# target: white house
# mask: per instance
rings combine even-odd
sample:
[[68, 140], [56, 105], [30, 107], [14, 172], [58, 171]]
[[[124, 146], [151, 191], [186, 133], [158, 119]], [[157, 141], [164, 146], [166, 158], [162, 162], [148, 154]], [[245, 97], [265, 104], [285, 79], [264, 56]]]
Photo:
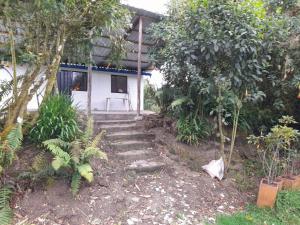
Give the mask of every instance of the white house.
[[[92, 41], [93, 45], [92, 57], [95, 66], [92, 67], [92, 72], [91, 77], [92, 81], [91, 94], [91, 110], [108, 111], [136, 111], [138, 103], [138, 75], [141, 79], [140, 86], [140, 110], [143, 110], [144, 88], [144, 79], [152, 75], [148, 71], [153, 70], [153, 66], [148, 57], [148, 51], [154, 45], [148, 38], [147, 30], [151, 24], [160, 20], [162, 16], [142, 9], [138, 9], [130, 6], [126, 6], [133, 13], [132, 26], [124, 37], [128, 44], [126, 56], [120, 60], [118, 65], [114, 65], [109, 62], [109, 56], [111, 52], [111, 43], [108, 35], [103, 34], [102, 36]], [[73, 99], [78, 108], [83, 110], [87, 109], [88, 99], [88, 69], [87, 65], [68, 63], [68, 59], [64, 59], [60, 66], [57, 76], [57, 85], [60, 92], [70, 95]], [[32, 101], [28, 105], [28, 110], [36, 110], [42, 99], [44, 86], [42, 86], [37, 95], [33, 97]], [[0, 79], [9, 79], [9, 73], [12, 73], [9, 67], [5, 68], [0, 66]], [[19, 65], [17, 69], [18, 76], [24, 74], [27, 65]], [[2, 38], [5, 38], [5, 31], [2, 31]]]
[[[102, 67], [93, 67], [92, 72], [91, 104], [92, 110], [109, 111], [135, 111], [137, 108], [137, 72], [133, 70], [108, 68]], [[61, 64], [60, 71], [57, 76], [58, 89], [63, 92], [72, 96], [75, 104], [81, 109], [87, 109], [87, 68], [86, 66], [70, 64]], [[142, 72], [141, 87], [141, 110], [143, 110], [144, 86], [144, 81], [145, 77], [150, 77], [152, 73]]]

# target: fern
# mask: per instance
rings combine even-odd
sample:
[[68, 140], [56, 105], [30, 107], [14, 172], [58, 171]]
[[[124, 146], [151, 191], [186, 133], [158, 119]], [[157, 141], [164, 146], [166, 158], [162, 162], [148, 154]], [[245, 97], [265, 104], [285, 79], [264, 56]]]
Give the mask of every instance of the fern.
[[45, 156], [45, 152], [42, 152], [40, 153], [36, 156], [35, 157], [32, 164], [32, 169], [35, 171], [40, 171], [47, 167], [48, 165], [48, 161]]
[[2, 133], [4, 140], [0, 140], [0, 173], [2, 173], [4, 169], [4, 168], [12, 164], [12, 162], [15, 157], [15, 153], [20, 147], [22, 143], [23, 138], [22, 131], [22, 125], [18, 123], [18, 124], [14, 126], [7, 130], [8, 134], [6, 136], [6, 132]]
[[52, 154], [56, 157], [58, 157], [62, 159], [67, 162], [68, 164], [71, 158], [69, 154], [60, 147], [52, 143], [51, 144], [51, 139], [50, 142], [46, 141], [42, 143], [47, 147], [47, 149], [51, 151]]
[[8, 204], [9, 202], [12, 191], [10, 189], [3, 187], [5, 188], [0, 189], [0, 208], [2, 208]]
[[51, 144], [56, 145], [62, 148], [63, 149], [69, 148], [71, 144], [60, 139], [50, 139], [43, 142], [44, 145], [48, 145]]
[[78, 169], [79, 174], [83, 177], [89, 182], [92, 182], [93, 180], [93, 170], [91, 166], [89, 166], [91, 165], [87, 163], [85, 164], [79, 165], [77, 169]]
[[23, 138], [22, 132], [22, 128], [21, 124], [18, 123], [9, 133], [7, 136], [7, 140], [9, 148], [15, 151], [21, 146]]
[[104, 135], [106, 132], [107, 131], [101, 131], [100, 133], [96, 135], [96, 136], [93, 140], [90, 146], [94, 148], [96, 148], [102, 139]]
[[72, 147], [70, 151], [71, 158], [75, 163], [79, 163], [80, 162], [81, 150], [82, 152], [80, 142], [76, 141], [74, 142], [73, 143]]
[[93, 124], [94, 122], [92, 117], [89, 117], [87, 122], [87, 126], [83, 136], [82, 135], [82, 139], [83, 143], [87, 145], [91, 138], [93, 134], [94, 128]]
[[76, 195], [78, 193], [81, 183], [81, 175], [77, 172], [75, 172], [72, 177], [71, 186], [71, 190], [73, 195]]
[[89, 147], [85, 149], [82, 156], [84, 160], [87, 160], [94, 156], [98, 158], [108, 160], [107, 155], [106, 153], [101, 151], [99, 148]]
[[10, 208], [9, 203], [12, 191], [10, 189], [6, 188], [2, 188], [1, 190], [0, 188], [0, 225], [7, 225], [11, 223], [13, 215], [12, 209]]
[[8, 206], [8, 205], [0, 209], [0, 225], [7, 225], [11, 224], [13, 215], [12, 209]]

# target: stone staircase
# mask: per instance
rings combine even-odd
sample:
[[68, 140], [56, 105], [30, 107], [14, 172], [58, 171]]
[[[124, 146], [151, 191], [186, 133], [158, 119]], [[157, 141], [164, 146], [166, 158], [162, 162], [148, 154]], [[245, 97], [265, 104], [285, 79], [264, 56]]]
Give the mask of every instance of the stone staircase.
[[144, 132], [142, 126], [134, 119], [136, 115], [132, 114], [99, 114], [94, 116], [95, 126], [96, 131], [102, 130], [106, 130], [107, 133], [105, 138], [108, 142], [114, 153], [117, 158], [121, 159], [124, 163], [125, 167], [124, 169], [128, 171], [143, 172], [153, 172], [158, 171], [164, 168], [165, 164], [162, 159], [155, 150], [154, 147], [155, 134]]

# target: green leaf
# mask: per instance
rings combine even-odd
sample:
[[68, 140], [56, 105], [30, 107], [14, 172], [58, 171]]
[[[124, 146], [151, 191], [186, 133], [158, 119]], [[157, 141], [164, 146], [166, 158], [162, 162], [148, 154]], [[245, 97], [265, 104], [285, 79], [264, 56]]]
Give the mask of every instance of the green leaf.
[[82, 177], [84, 177], [88, 182], [92, 182], [93, 180], [93, 171], [92, 167], [88, 164], [84, 164], [79, 166], [78, 167], [78, 171]]
[[68, 165], [68, 163], [61, 158], [60, 157], [56, 157], [52, 162], [52, 166], [56, 171], [60, 169], [62, 167]]

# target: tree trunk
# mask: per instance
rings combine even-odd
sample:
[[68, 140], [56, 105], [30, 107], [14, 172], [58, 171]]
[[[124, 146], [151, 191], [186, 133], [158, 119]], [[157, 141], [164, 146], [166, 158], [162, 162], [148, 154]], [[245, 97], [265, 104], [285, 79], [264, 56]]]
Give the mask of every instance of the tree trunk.
[[51, 63], [48, 68], [46, 77], [48, 80], [46, 86], [45, 93], [43, 98], [43, 102], [51, 93], [51, 91], [52, 91], [56, 81], [57, 72], [59, 68], [59, 67], [63, 52], [66, 39], [65, 36], [65, 28], [63, 25], [61, 29], [57, 38], [57, 44], [56, 53]]
[[17, 92], [17, 79], [16, 62], [15, 45], [14, 37], [13, 35], [13, 31], [11, 30], [9, 31], [10, 43], [10, 49], [12, 62], [13, 72], [13, 90], [14, 102], [13, 100], [14, 104], [17, 100], [18, 93]]
[[223, 120], [222, 113], [222, 103], [221, 101], [222, 95], [220, 87], [218, 89], [218, 96], [219, 100], [218, 105], [218, 125], [220, 136], [220, 153], [224, 161], [225, 162], [226, 162], [225, 147], [225, 137], [223, 133], [223, 123], [222, 118]]
[[90, 63], [88, 67], [88, 85], [87, 89], [88, 93], [86, 94], [88, 94], [87, 99], [87, 114], [89, 118], [91, 115], [91, 103], [92, 87], [92, 51], [90, 51], [90, 56], [89, 54], [90, 62]]
[[140, 116], [140, 111], [141, 105], [140, 100], [141, 102], [141, 62], [142, 42], [143, 24], [143, 22], [142, 17], [139, 17], [139, 31], [138, 48], [138, 65], [137, 88], [137, 116]]
[[[234, 118], [232, 132], [231, 143], [230, 147], [230, 151], [228, 161], [226, 167], [226, 173], [227, 173], [230, 166], [233, 152], [235, 144], [236, 137], [237, 131], [238, 123], [240, 112], [241, 107], [238, 105], [237, 105], [235, 110], [234, 111]], [[239, 104], [238, 102], [237, 104]]]

